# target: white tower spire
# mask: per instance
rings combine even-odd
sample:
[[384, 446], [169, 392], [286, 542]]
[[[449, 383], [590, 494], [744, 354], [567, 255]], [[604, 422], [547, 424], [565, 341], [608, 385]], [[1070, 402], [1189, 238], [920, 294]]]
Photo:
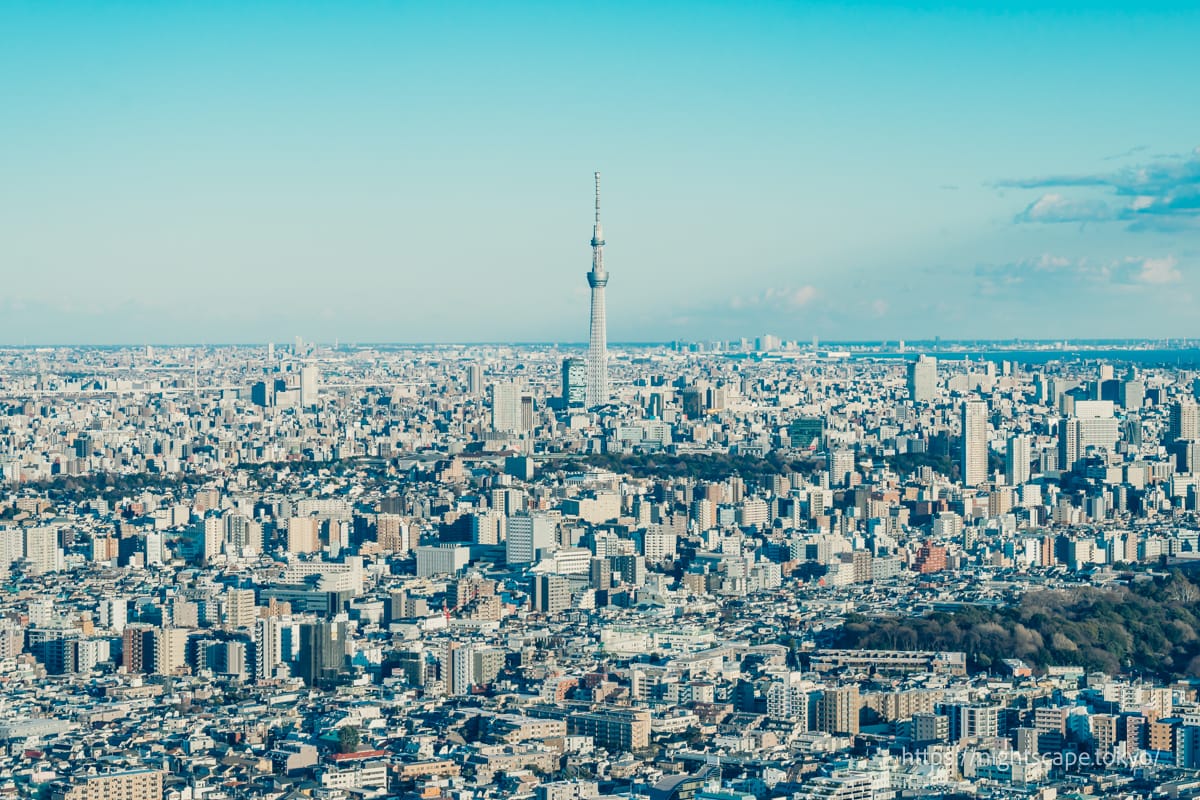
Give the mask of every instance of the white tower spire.
[[589, 408], [606, 404], [610, 398], [607, 366], [605, 289], [608, 279], [603, 262], [603, 247], [605, 243], [600, 218], [600, 172], [595, 172], [595, 220], [592, 240], [593, 258], [592, 268], [587, 276], [591, 292], [589, 345], [587, 359], [587, 374], [586, 403]]

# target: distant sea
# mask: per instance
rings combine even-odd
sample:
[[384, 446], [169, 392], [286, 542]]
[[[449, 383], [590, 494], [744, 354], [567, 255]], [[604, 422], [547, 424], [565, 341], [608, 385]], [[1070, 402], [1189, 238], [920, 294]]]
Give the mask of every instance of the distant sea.
[[1098, 362], [1133, 365], [1141, 367], [1164, 367], [1180, 369], [1200, 369], [1200, 348], [1165, 349], [1151, 348], [1093, 348], [1071, 349], [1011, 349], [917, 350], [909, 348], [904, 351], [850, 351], [849, 357], [855, 359], [892, 359], [915, 360], [921, 352], [947, 362], [963, 360], [1001, 362], [1007, 361], [1020, 364], [1043, 365], [1055, 362], [1067, 363]]

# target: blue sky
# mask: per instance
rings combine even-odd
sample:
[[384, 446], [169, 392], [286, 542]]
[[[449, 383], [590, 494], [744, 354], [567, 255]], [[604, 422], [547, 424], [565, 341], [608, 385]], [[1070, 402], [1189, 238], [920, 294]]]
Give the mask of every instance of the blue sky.
[[14, 3], [0, 4], [0, 109], [0, 343], [247, 342], [304, 338], [343, 341], [584, 341], [586, 337], [592, 170], [603, 172], [611, 341], [730, 338], [768, 333], [801, 339], [1195, 336], [1200, 275], [1200, 12], [1183, 4], [989, 4], [613, 3]]

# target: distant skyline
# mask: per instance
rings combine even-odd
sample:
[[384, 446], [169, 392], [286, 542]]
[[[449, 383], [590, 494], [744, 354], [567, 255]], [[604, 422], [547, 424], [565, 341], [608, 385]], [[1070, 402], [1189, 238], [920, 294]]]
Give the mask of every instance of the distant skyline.
[[0, 6], [0, 96], [7, 122], [0, 131], [0, 344], [288, 342], [296, 335], [322, 342], [585, 342], [587, 335], [593, 171], [603, 172], [609, 338], [613, 343], [735, 339], [768, 333], [795, 340], [1195, 338], [1200, 335], [1200, 108], [1194, 83], [1200, 71], [1200, 9], [1177, 3], [961, 3], [946, 11], [932, 4], [616, 3], [584, 7], [553, 3], [11, 3]]

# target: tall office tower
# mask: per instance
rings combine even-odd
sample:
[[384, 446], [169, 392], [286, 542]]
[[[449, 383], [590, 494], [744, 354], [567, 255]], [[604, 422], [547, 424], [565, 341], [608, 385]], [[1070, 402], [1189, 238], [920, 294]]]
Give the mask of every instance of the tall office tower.
[[1145, 385], [1143, 381], [1135, 377], [1131, 376], [1129, 379], [1121, 383], [1119, 387], [1119, 401], [1122, 407], [1127, 410], [1136, 410], [1141, 409], [1144, 404], [1145, 398]]
[[1031, 445], [1029, 435], [1016, 435], [1008, 438], [1006, 454], [1006, 478], [1008, 486], [1018, 486], [1028, 482], [1030, 475], [1031, 453]]
[[937, 378], [937, 359], [921, 355], [917, 361], [909, 363], [907, 381], [910, 398], [914, 403], [927, 403], [932, 402], [936, 394]]
[[587, 391], [587, 370], [586, 363], [583, 359], [571, 357], [563, 360], [561, 373], [562, 401], [564, 408], [583, 407], [586, 401]]
[[603, 261], [604, 240], [600, 218], [600, 173], [595, 172], [595, 217], [593, 237], [591, 241], [593, 252], [593, 266], [587, 277], [591, 290], [589, 347], [587, 357], [587, 375], [586, 404], [589, 408], [605, 404], [609, 399], [609, 386], [607, 366], [605, 290], [608, 280]]
[[492, 428], [498, 432], [519, 432], [523, 430], [522, 393], [520, 385], [515, 382], [503, 382], [494, 384], [492, 388]]
[[533, 399], [531, 395], [523, 394], [520, 400], [520, 407], [521, 431], [532, 431], [535, 427], [535, 412]]
[[1113, 450], [1120, 437], [1120, 421], [1115, 418], [1113, 403], [1109, 401], [1076, 401], [1073, 415], [1060, 421], [1058, 435], [1058, 468], [1063, 471], [1072, 471], [1078, 461], [1086, 456], [1089, 449]]
[[300, 404], [302, 408], [310, 408], [316, 404], [319, 396], [319, 383], [320, 379], [318, 368], [314, 365], [307, 365], [301, 368], [300, 377]]
[[1169, 419], [1168, 442], [1172, 442], [1180, 439], [1191, 440], [1200, 440], [1200, 406], [1195, 402], [1185, 398], [1178, 401], [1171, 406]]
[[482, 394], [483, 388], [483, 373], [482, 366], [478, 364], [468, 364], [466, 375], [467, 392], [471, 395], [478, 395]]
[[972, 487], [980, 485], [987, 480], [988, 467], [987, 404], [982, 401], [973, 400], [964, 402], [962, 409], [962, 444], [961, 477], [964, 486]]

